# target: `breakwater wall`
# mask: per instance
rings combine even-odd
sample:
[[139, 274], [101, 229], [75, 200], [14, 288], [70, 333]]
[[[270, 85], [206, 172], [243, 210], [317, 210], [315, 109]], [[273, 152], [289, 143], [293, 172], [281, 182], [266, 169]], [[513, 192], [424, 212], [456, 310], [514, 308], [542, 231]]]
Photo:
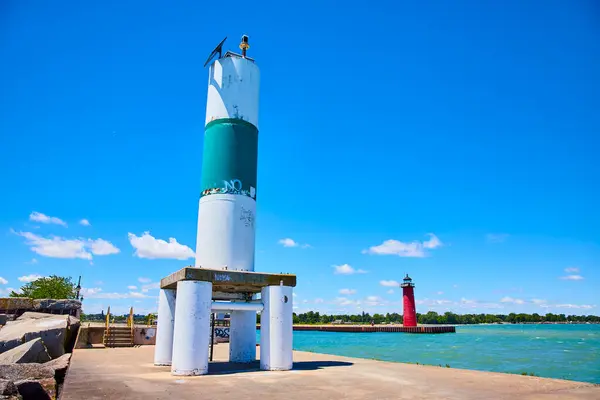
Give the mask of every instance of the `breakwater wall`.
[[392, 326], [375, 326], [353, 325], [294, 325], [294, 331], [313, 331], [336, 332], [351, 332], [362, 333], [385, 332], [411, 333], [418, 334], [429, 334], [452, 333], [456, 331], [455, 326], [442, 325], [436, 326], [420, 326], [414, 327]]

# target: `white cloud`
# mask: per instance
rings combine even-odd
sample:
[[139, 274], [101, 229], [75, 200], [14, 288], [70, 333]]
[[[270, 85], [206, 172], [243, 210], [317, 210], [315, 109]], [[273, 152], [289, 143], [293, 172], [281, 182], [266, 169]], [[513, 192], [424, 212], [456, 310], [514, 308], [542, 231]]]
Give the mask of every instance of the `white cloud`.
[[104, 239], [67, 239], [56, 236], [52, 236], [48, 238], [43, 237], [30, 232], [13, 232], [16, 234], [23, 237], [27, 240], [26, 243], [32, 251], [40, 255], [53, 258], [76, 258], [90, 260], [92, 259], [92, 254], [100, 256], [119, 253], [119, 249]]
[[100, 288], [82, 288], [81, 290], [81, 294], [85, 296], [83, 297], [88, 297], [93, 296], [97, 294], [103, 290]]
[[141, 290], [141, 291], [145, 293], [149, 291], [149, 290], [158, 289], [160, 288], [160, 282], [152, 282], [154, 283], [150, 283], [142, 285]]
[[139, 277], [138, 280], [141, 283], [150, 283], [152, 280], [149, 278], [143, 277]]
[[36, 258], [32, 258], [30, 262], [28, 263], [31, 264], [37, 264], [38, 262], [38, 261]]
[[583, 304], [585, 305], [567, 304], [558, 304], [553, 307], [559, 308], [563, 308], [582, 309], [588, 309], [595, 308], [595, 305], [589, 305]]
[[194, 251], [188, 246], [178, 243], [175, 238], [169, 238], [169, 242], [159, 239], [154, 238], [149, 232], [144, 232], [142, 236], [139, 237], [132, 233], [128, 233], [128, 237], [131, 244], [136, 250], [134, 254], [135, 255], [140, 258], [157, 259], [173, 259], [184, 260], [195, 257]]
[[566, 267], [564, 271], [568, 273], [579, 273], [580, 269], [576, 267], [568, 267], [567, 269]]
[[511, 303], [518, 304], [520, 305], [525, 303], [525, 301], [521, 299], [517, 299], [510, 297], [506, 296], [501, 299], [500, 302], [505, 303]]
[[296, 247], [300, 245], [297, 242], [290, 238], [279, 239], [278, 243], [284, 246], [285, 247]]
[[85, 226], [91, 226], [91, 222], [90, 224], [89, 220], [85, 219], [81, 219], [79, 222], [80, 225]]
[[133, 285], [130, 285], [126, 287], [130, 290], [137, 290], [137, 286]]
[[71, 258], [92, 259], [92, 255], [85, 249], [86, 241], [76, 239], [70, 240], [55, 236], [49, 238], [45, 238], [30, 232], [18, 232], [17, 234], [27, 239], [27, 244], [33, 252], [43, 256], [57, 258]]
[[142, 293], [131, 291], [127, 293], [107, 292], [102, 292], [102, 288], [82, 288], [81, 293], [85, 298], [96, 299], [115, 299], [138, 298], [148, 298], [153, 297]]
[[59, 218], [55, 217], [51, 217], [41, 213], [33, 211], [29, 216], [29, 220], [31, 221], [40, 222], [46, 224], [54, 224], [61, 225], [66, 227], [67, 225], [64, 221]]
[[1, 277], [0, 278], [0, 284], [4, 285], [7, 284], [8, 284], [8, 282], [5, 278]]
[[383, 300], [381, 297], [377, 296], [368, 296], [365, 300], [365, 304], [369, 306], [374, 306], [381, 305], [383, 301]]
[[477, 303], [477, 301], [475, 300], [470, 300], [465, 298], [461, 298], [460, 303], [464, 305], [473, 305]]
[[111, 243], [103, 239], [99, 239], [93, 240], [88, 240], [91, 251], [94, 255], [105, 255], [116, 254], [121, 251]]
[[379, 282], [381, 286], [390, 287], [398, 287], [400, 286], [399, 282], [398, 282], [394, 280], [382, 280]]
[[435, 293], [438, 295], [442, 295], [445, 293], [443, 291], [439, 291]]
[[533, 299], [531, 300], [533, 304], [539, 305], [546, 304], [547, 302], [547, 300], [539, 299]]
[[344, 288], [346, 289], [340, 289], [339, 292], [340, 294], [345, 295], [352, 295], [356, 293], [356, 290], [354, 289], [350, 289]]
[[320, 304], [324, 303], [324, 300], [321, 298], [316, 298], [314, 301], [315, 304]]
[[584, 278], [583, 276], [579, 275], [566, 275], [568, 276], [564, 276], [560, 277], [560, 279], [565, 280], [572, 280], [576, 281], [579, 280], [583, 280]]
[[337, 297], [334, 301], [334, 303], [341, 306], [356, 305], [360, 304], [360, 302], [355, 300], [349, 299], [345, 297]]
[[424, 243], [422, 243], [424, 249], [435, 249], [442, 246], [443, 245], [442, 243], [436, 235], [432, 233], [429, 233], [430, 239], [422, 242]]
[[361, 269], [356, 270], [348, 264], [342, 264], [344, 265], [333, 266], [334, 270], [335, 269], [334, 273], [337, 274], [342, 274], [346, 275], [355, 274], [362, 274], [368, 272]]
[[498, 234], [490, 233], [486, 235], [486, 238], [487, 242], [492, 243], [501, 243], [505, 241], [506, 241], [509, 236], [509, 234], [502, 233]]
[[381, 245], [373, 246], [368, 249], [362, 251], [363, 254], [388, 255], [396, 255], [402, 257], [424, 257], [427, 255], [425, 251], [427, 249], [435, 249], [443, 245], [437, 236], [431, 233], [429, 235], [430, 239], [422, 242], [418, 241], [414, 241], [407, 243], [392, 239], [384, 241]]
[[[420, 299], [415, 301], [417, 305], [424, 305], [428, 307], [435, 308], [442, 306], [445, 306], [451, 304], [457, 304], [454, 302], [449, 300], [443, 299], [430, 299], [426, 298], [424, 299]], [[471, 304], [473, 303], [468, 303]]]
[[18, 278], [18, 280], [25, 283], [29, 283], [41, 278], [42, 278], [42, 276], [37, 274], [29, 274], [31, 275], [22, 276]]
[[285, 239], [280, 239], [277, 244], [281, 244], [284, 247], [293, 247], [308, 248], [312, 247], [308, 244], [301, 244], [290, 238], [283, 238]]
[[146, 298], [151, 297], [142, 293], [136, 292], [129, 292], [129, 297], [134, 298]]
[[16, 293], [21, 294], [22, 292], [20, 288], [19, 289], [11, 288], [13, 287], [8, 287], [5, 289], [0, 289], [0, 294], [8, 296], [10, 295], [10, 293], [14, 291]]
[[389, 289], [386, 293], [390, 294], [394, 294], [395, 293], [393, 289]]

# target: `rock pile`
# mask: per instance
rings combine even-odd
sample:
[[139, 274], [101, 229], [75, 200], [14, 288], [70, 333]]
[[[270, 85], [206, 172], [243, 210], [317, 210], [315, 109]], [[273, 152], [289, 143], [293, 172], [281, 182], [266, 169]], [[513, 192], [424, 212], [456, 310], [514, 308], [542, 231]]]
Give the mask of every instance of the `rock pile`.
[[66, 352], [71, 350], [79, 325], [79, 320], [69, 315], [60, 315], [31, 312], [26, 312], [14, 321], [9, 321], [0, 330], [0, 399], [55, 399], [58, 393], [58, 387], [63, 381], [69, 362], [71, 354]]

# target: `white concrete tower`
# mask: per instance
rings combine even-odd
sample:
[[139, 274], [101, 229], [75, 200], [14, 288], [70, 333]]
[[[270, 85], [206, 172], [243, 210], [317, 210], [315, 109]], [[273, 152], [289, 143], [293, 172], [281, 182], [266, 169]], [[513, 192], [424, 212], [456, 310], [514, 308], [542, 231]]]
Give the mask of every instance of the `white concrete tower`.
[[210, 65], [209, 74], [202, 169], [201, 190], [199, 205], [196, 254], [196, 267], [248, 271], [254, 271], [255, 239], [255, 223], [257, 187], [258, 115], [259, 91], [259, 69], [252, 59], [245, 57], [247, 46], [247, 36], [243, 36], [242, 43], [243, 56], [228, 52]]
[[[201, 193], [199, 204], [196, 255], [196, 267], [212, 269], [222, 269], [244, 271], [254, 271], [255, 246], [255, 224], [257, 189], [258, 114], [260, 77], [258, 68], [253, 59], [247, 58], [248, 37], [244, 35], [240, 47], [243, 54], [227, 53], [210, 64], [202, 166]], [[230, 346], [230, 360], [236, 362], [250, 362], [255, 360], [256, 332], [256, 312], [245, 311], [231, 313]]]

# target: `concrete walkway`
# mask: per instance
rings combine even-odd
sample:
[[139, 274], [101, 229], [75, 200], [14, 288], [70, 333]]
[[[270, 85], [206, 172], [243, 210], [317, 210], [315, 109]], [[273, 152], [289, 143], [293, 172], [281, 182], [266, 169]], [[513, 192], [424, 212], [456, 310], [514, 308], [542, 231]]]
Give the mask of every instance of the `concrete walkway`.
[[600, 399], [600, 386], [584, 383], [524, 376], [385, 362], [303, 352], [294, 352], [294, 370], [285, 372], [267, 372], [258, 370], [258, 363], [249, 366], [227, 363], [228, 347], [225, 343], [215, 346], [215, 360], [224, 360], [211, 363], [208, 375], [197, 377], [174, 377], [170, 375], [170, 368], [152, 366], [154, 346], [107, 349], [75, 349], [60, 400], [101, 399], [245, 399], [297, 399], [302, 400], [343, 399], [516, 399], [524, 400], [543, 399]]

